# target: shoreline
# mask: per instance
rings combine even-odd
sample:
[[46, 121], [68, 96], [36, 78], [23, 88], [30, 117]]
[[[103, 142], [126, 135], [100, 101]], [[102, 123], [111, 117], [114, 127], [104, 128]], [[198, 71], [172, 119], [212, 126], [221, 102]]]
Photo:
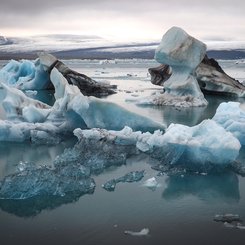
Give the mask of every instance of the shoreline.
[[[155, 50], [153, 48], [152, 50], [140, 51], [134, 50], [136, 51], [115, 52], [103, 51], [84, 49], [78, 49], [74, 50], [56, 51], [50, 53], [57, 57], [59, 59], [86, 59], [99, 60], [106, 59], [110, 60], [115, 59], [154, 59]], [[237, 49], [232, 50], [207, 50], [208, 57], [216, 59], [229, 60], [245, 59], [245, 50]], [[37, 54], [41, 50], [35, 50], [37, 51], [25, 52], [14, 53], [8, 52], [0, 52], [0, 60], [8, 60], [13, 59], [17, 60], [24, 59], [35, 59], [38, 57]]]

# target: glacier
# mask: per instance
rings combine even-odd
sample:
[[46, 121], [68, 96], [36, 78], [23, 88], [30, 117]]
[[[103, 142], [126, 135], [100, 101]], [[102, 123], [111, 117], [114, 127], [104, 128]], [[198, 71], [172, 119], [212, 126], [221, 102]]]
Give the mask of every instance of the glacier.
[[170, 105], [179, 107], [202, 106], [206, 106], [208, 102], [205, 99], [196, 79], [193, 75], [193, 73], [196, 68], [201, 62], [205, 56], [206, 52], [206, 45], [200, 41], [189, 35], [182, 29], [178, 27], [171, 27], [163, 36], [161, 42], [155, 52], [155, 60], [160, 63], [169, 65], [172, 69], [172, 73], [169, 79], [164, 84], [164, 93], [161, 95], [153, 96], [138, 100], [139, 104]]

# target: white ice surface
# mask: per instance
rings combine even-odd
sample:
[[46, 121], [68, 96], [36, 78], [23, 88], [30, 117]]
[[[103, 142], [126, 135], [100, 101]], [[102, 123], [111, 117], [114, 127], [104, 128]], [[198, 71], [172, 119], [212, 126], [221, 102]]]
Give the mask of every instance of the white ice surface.
[[217, 122], [219, 124], [227, 131], [231, 132], [240, 142], [243, 146], [245, 143], [245, 105], [238, 102], [227, 102], [229, 103], [223, 102], [225, 103], [221, 103], [217, 109], [216, 113], [213, 118], [213, 120]]

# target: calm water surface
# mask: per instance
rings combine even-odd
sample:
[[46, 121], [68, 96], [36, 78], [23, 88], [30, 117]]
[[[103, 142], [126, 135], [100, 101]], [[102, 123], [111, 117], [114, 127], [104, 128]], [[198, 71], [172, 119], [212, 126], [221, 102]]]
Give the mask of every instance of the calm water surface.
[[[245, 222], [245, 179], [231, 172], [214, 175], [186, 174], [182, 176], [157, 176], [157, 172], [151, 169], [152, 160], [146, 156], [138, 156], [128, 159], [127, 164], [117, 168], [108, 169], [98, 176], [93, 176], [96, 183], [96, 188], [93, 194], [71, 199], [64, 201], [48, 199], [33, 203], [32, 201], [20, 202], [8, 202], [0, 201], [0, 244], [6, 245], [25, 244], [65, 245], [82, 244], [89, 245], [128, 244], [245, 244], [245, 230], [241, 230], [224, 227], [222, 223], [213, 222], [213, 215], [223, 213], [230, 213], [239, 214]], [[218, 104], [228, 99], [208, 96], [209, 107], [178, 110], [168, 107], [139, 107], [131, 102], [125, 102], [125, 98], [131, 99], [151, 94], [160, 90], [158, 87], [151, 85], [147, 76], [147, 68], [157, 65], [152, 61], [124, 63], [101, 65], [95, 62], [87, 61], [66, 61], [71, 67], [96, 79], [107, 80], [119, 85], [120, 93], [110, 96], [106, 99], [120, 104], [128, 109], [150, 117], [167, 125], [173, 122], [193, 126], [204, 119], [213, 117]], [[15, 172], [17, 166], [20, 161], [32, 162], [37, 165], [42, 164], [51, 164], [57, 155], [61, 154], [65, 148], [70, 147], [75, 144], [75, 139], [69, 139], [56, 146], [38, 146], [27, 144], [7, 143], [0, 143], [0, 179], [9, 174]], [[131, 171], [144, 169], [146, 173], [144, 178], [139, 182], [118, 184], [114, 192], [108, 192], [101, 188], [102, 184], [111, 179], [119, 177]], [[148, 236], [142, 237], [134, 237], [123, 234], [125, 230], [139, 231], [143, 228], [149, 228], [150, 232]], [[145, 180], [154, 176], [161, 185], [153, 191], [142, 185]], [[243, 67], [237, 67], [232, 63], [224, 62], [231, 72], [243, 78]], [[53, 104], [53, 95], [48, 93], [38, 93], [37, 97], [48, 104]], [[245, 150], [241, 149], [240, 160], [244, 160]], [[0, 116], [4, 119], [4, 113], [0, 111]]]

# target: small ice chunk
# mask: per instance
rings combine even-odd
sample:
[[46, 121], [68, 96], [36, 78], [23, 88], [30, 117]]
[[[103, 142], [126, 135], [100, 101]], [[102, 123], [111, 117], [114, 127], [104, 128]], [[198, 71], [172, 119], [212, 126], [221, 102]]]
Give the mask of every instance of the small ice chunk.
[[143, 186], [145, 186], [149, 188], [150, 189], [154, 190], [159, 186], [161, 185], [159, 184], [158, 183], [155, 177], [154, 177], [147, 179], [143, 184]]
[[224, 222], [224, 226], [228, 228], [236, 228], [236, 225], [228, 222]]
[[237, 214], [216, 214], [214, 217], [214, 221], [219, 222], [226, 222], [230, 223], [236, 221], [241, 221], [240, 216]]
[[117, 183], [115, 179], [113, 179], [106, 182], [106, 183], [102, 185], [103, 188], [108, 191], [114, 191]]
[[25, 93], [26, 95], [32, 97], [30, 96], [34, 96], [37, 95], [37, 91], [35, 90], [26, 90]]
[[117, 183], [122, 182], [122, 183], [129, 182], [129, 183], [134, 182], [140, 181], [144, 176], [144, 170], [140, 171], [133, 171], [119, 178], [110, 180], [108, 181], [104, 184], [102, 186], [105, 190], [110, 191], [114, 191]]
[[142, 230], [137, 232], [133, 231], [125, 230], [124, 233], [125, 235], [140, 236], [145, 236], [149, 235], [149, 228], [143, 228]]
[[237, 226], [236, 226], [238, 229], [245, 230], [245, 226], [240, 223], [237, 223]]

